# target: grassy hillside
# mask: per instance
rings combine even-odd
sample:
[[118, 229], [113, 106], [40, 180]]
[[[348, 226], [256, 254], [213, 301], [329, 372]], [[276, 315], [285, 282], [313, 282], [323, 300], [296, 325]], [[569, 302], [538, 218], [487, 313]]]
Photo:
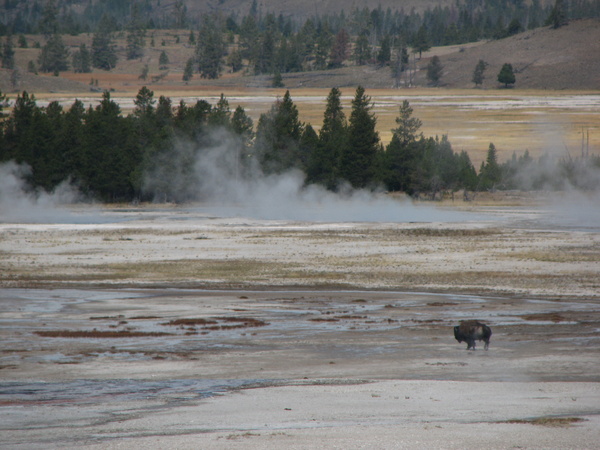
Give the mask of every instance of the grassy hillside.
[[[415, 62], [414, 86], [427, 86], [426, 67], [433, 56], [438, 55], [444, 67], [440, 85], [447, 88], [473, 88], [472, 73], [480, 58], [488, 62], [483, 89], [498, 88], [497, 75], [503, 63], [511, 63], [516, 71], [515, 89], [600, 89], [600, 19], [576, 20], [558, 29], [544, 28], [528, 31], [501, 40], [446, 47], [434, 47]], [[80, 92], [89, 90], [91, 80], [97, 80], [97, 89], [113, 89], [117, 91], [135, 91], [145, 84], [163, 89], [192, 89], [201, 86], [252, 88], [267, 88], [271, 86], [271, 76], [250, 76], [243, 70], [235, 74], [226, 73], [218, 80], [201, 80], [197, 74], [187, 84], [181, 80], [185, 62], [194, 54], [194, 46], [187, 44], [188, 30], [157, 30], [149, 34], [143, 58], [135, 60], [125, 60], [125, 38], [117, 39], [119, 58], [118, 66], [110, 72], [96, 69], [91, 73], [81, 74], [62, 72], [59, 77], [28, 74], [25, 69], [29, 61], [37, 61], [40, 49], [33, 48], [35, 42], [43, 42], [42, 36], [27, 36], [30, 45], [28, 49], [16, 48], [15, 62], [18, 69], [17, 77], [9, 70], [0, 69], [0, 90], [6, 93], [25, 91], [33, 92]], [[283, 82], [287, 88], [315, 87], [322, 88], [355, 86], [360, 84], [367, 88], [391, 88], [397, 85], [388, 67], [349, 65], [341, 69], [287, 74], [283, 74]], [[91, 44], [92, 35], [82, 34], [78, 36], [63, 36], [72, 51], [82, 43]], [[159, 70], [158, 58], [162, 50], [168, 54], [170, 62], [166, 70]], [[148, 80], [138, 78], [147, 63], [150, 70]], [[406, 75], [401, 80], [400, 86], [406, 86]], [[152, 79], [162, 74], [163, 78], [157, 82]], [[155, 45], [150, 46], [152, 34]]]

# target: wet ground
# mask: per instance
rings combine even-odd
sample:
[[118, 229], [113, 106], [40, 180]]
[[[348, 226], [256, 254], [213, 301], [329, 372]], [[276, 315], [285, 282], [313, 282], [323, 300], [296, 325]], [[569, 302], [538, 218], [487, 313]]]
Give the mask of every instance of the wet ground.
[[[600, 382], [600, 306], [597, 301], [578, 299], [573, 301], [380, 291], [258, 290], [253, 291], [151, 290], [1, 289], [0, 294], [0, 375], [0, 426], [6, 446], [40, 447], [57, 444], [100, 443], [117, 437], [146, 435], [148, 430], [138, 432], [125, 425], [131, 420], [140, 420], [194, 405], [206, 398], [236, 390], [272, 386], [336, 384], [356, 384], [389, 379], [494, 382]], [[489, 351], [484, 351], [482, 343], [474, 353], [455, 341], [451, 329], [460, 319], [476, 318], [490, 324], [493, 334]], [[114, 432], [115, 423], [124, 423], [121, 432]]]
[[[344, 221], [337, 216], [339, 201], [311, 206], [287, 202], [293, 217], [240, 215], [240, 210], [181, 207], [175, 205], [107, 208], [75, 207], [68, 211], [30, 209], [36, 220], [0, 223], [0, 432], [0, 448], [321, 448], [355, 448], [361, 445], [382, 448], [481, 448], [534, 447], [592, 448], [600, 439], [600, 302], [598, 298], [600, 236], [593, 199], [571, 199], [538, 208], [527, 203], [441, 208], [396, 204], [371, 198], [359, 201], [365, 222]], [[453, 327], [467, 318], [484, 321], [494, 330], [489, 350], [469, 351], [454, 339]], [[531, 424], [538, 420], [545, 424], [565, 420], [565, 429], [537, 431]]]

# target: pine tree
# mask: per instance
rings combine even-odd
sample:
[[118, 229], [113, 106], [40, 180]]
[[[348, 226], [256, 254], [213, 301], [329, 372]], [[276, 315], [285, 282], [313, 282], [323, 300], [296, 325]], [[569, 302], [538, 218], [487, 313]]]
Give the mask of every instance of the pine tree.
[[497, 78], [499, 82], [504, 84], [506, 88], [515, 83], [516, 79], [513, 69], [512, 65], [506, 62], [502, 67], [499, 73]]
[[388, 64], [391, 60], [391, 49], [390, 38], [387, 34], [382, 40], [380, 44], [380, 49], [377, 55], [377, 62], [381, 65]]
[[349, 182], [353, 188], [364, 188], [368, 186], [374, 181], [375, 173], [375, 164], [377, 155], [381, 148], [378, 133], [376, 129], [376, 117], [371, 111], [372, 107], [371, 100], [366, 94], [363, 86], [358, 86], [352, 104], [352, 109], [349, 121], [348, 138], [348, 146], [342, 150], [340, 161], [340, 177]]
[[246, 114], [244, 108], [238, 105], [233, 114], [231, 118], [231, 126], [233, 130], [237, 135], [241, 136], [246, 144], [250, 142], [253, 137], [253, 122], [251, 118]]
[[[396, 123], [398, 127], [392, 130], [393, 135], [398, 136], [399, 144], [405, 146], [417, 140], [417, 138], [420, 136], [416, 134], [422, 125], [422, 121], [416, 117], [412, 117], [413, 109], [410, 105], [408, 100], [404, 100], [399, 109], [399, 115], [396, 119]], [[421, 133], [420, 137], [422, 137]]]
[[514, 18], [509, 24], [507, 27], [507, 36], [511, 36], [519, 33], [524, 30], [518, 18]]
[[68, 60], [69, 52], [60, 35], [53, 35], [47, 42], [42, 49], [41, 53], [38, 60], [39, 68], [42, 72], [53, 73], [57, 74], [61, 71], [68, 70], [69, 66]]
[[498, 186], [501, 181], [501, 169], [497, 161], [497, 154], [496, 149], [493, 143], [490, 143], [487, 154], [485, 163], [482, 164], [479, 176], [479, 190], [493, 190]]
[[225, 51], [225, 47], [221, 31], [215, 23], [211, 21], [209, 17], [205, 16], [204, 22], [198, 36], [196, 51], [196, 56], [201, 77], [211, 79], [219, 78], [222, 70], [222, 58]]
[[26, 38], [24, 34], [20, 34], [18, 38], [18, 44], [19, 48], [28, 48], [28, 43]]
[[182, 79], [184, 81], [188, 81], [192, 79], [193, 78], [194, 68], [194, 63], [193, 58], [189, 58], [186, 63], [183, 74]]
[[38, 26], [39, 32], [44, 35], [47, 39], [54, 35], [59, 34], [58, 9], [54, 0], [49, 0], [46, 4], [42, 12]]
[[317, 39], [316, 46], [314, 50], [314, 68], [317, 70], [324, 70], [327, 66], [327, 58], [331, 51], [331, 36], [326, 33], [320, 33]]
[[112, 36], [110, 20], [107, 16], [103, 16], [93, 37], [91, 50], [92, 54], [92, 63], [93, 67], [106, 70], [110, 70], [116, 66], [117, 59], [116, 48]]
[[227, 58], [227, 62], [228, 66], [230, 66], [232, 72], [236, 72], [240, 71], [243, 67], [243, 62], [242, 53], [238, 50], [234, 50], [232, 51], [231, 51]]
[[550, 26], [555, 29], [568, 24], [568, 17], [567, 8], [565, 4], [564, 0], [556, 0], [554, 6], [545, 22], [545, 25]]
[[147, 117], [152, 115], [154, 111], [154, 104], [156, 101], [153, 97], [154, 93], [144, 85], [138, 92], [133, 102], [135, 106], [134, 111], [134, 115], [138, 117]]
[[324, 114], [323, 123], [319, 133], [319, 139], [318, 144], [308, 156], [306, 166], [306, 179], [307, 183], [318, 183], [323, 185], [333, 191], [337, 186], [338, 168], [339, 160], [342, 149], [346, 147], [347, 143], [348, 127], [341, 103], [341, 91], [337, 88], [332, 88], [327, 98], [326, 106]]
[[15, 53], [13, 46], [12, 39], [12, 35], [7, 35], [4, 44], [2, 48], [1, 63], [1, 67], [7, 69], [14, 69], [15, 65], [15, 61], [14, 57]]
[[304, 126], [299, 120], [298, 111], [291, 98], [289, 91], [287, 91], [281, 100], [277, 100], [269, 113], [261, 115], [257, 128], [255, 148], [261, 168], [267, 174], [280, 173], [300, 165], [299, 142]]
[[353, 57], [357, 65], [364, 65], [368, 63], [371, 57], [371, 52], [368, 38], [366, 32], [362, 32], [358, 37], [355, 44], [354, 52]]
[[142, 71], [138, 77], [138, 79], [143, 80], [141, 81], [146, 81], [148, 77], [149, 73], [149, 68], [148, 64], [146, 64], [142, 67]]
[[442, 65], [439, 57], [435, 54], [427, 66], [427, 78], [432, 85], [438, 86], [442, 75], [443, 69], [443, 65]]
[[344, 62], [348, 57], [349, 36], [346, 30], [342, 28], [336, 35], [332, 46], [331, 51], [329, 58], [329, 68], [338, 68], [342, 67]]
[[160, 55], [159, 58], [159, 67], [161, 70], [167, 68], [170, 61], [169, 60], [168, 56], [164, 50], [163, 50]]
[[[0, 118], [4, 117], [3, 109], [7, 106], [7, 96], [0, 91]], [[0, 138], [2, 135], [2, 133], [0, 133]], [[0, 155], [0, 156], [4, 156], [2, 155]]]
[[126, 30], [128, 30], [126, 39], [127, 43], [126, 48], [126, 56], [127, 60], [131, 60], [141, 58], [144, 53], [143, 49], [145, 45], [145, 39], [146, 31], [141, 22], [139, 7], [137, 3], [133, 3], [132, 8], [131, 17]]
[[425, 25], [421, 25], [416, 35], [412, 45], [413, 51], [415, 53], [419, 53], [419, 59], [421, 59], [423, 52], [428, 51], [431, 47], [431, 43], [428, 34], [427, 29]]
[[273, 30], [268, 29], [265, 30], [260, 38], [259, 43], [254, 56], [254, 70], [256, 74], [272, 73], [274, 67], [275, 57], [275, 38]]
[[91, 56], [89, 51], [84, 43], [82, 43], [77, 51], [73, 52], [72, 63], [74, 72], [81, 73], [91, 73]]
[[216, 105], [211, 109], [210, 114], [208, 120], [208, 124], [215, 127], [222, 127], [229, 128], [231, 121], [231, 113], [228, 100], [222, 92], [220, 98]]
[[488, 65], [488, 63], [481, 59], [480, 59], [475, 68], [473, 74], [472, 80], [475, 84], [476, 86], [480, 86], [482, 85], [485, 78], [484, 74], [486, 69]]
[[467, 152], [463, 150], [458, 157], [458, 174], [459, 180], [461, 185], [464, 189], [474, 191], [477, 186], [477, 180], [478, 182], [477, 174], [473, 165]]
[[272, 80], [271, 86], [275, 88], [280, 88], [285, 86], [283, 80], [281, 73], [280, 73], [278, 69], [274, 74]]
[[388, 190], [395, 191], [402, 191], [411, 194], [414, 192], [416, 184], [417, 165], [420, 161], [419, 156], [420, 147], [417, 141], [418, 137], [423, 142], [423, 133], [417, 134], [422, 125], [422, 121], [416, 117], [412, 117], [413, 113], [413, 109], [409, 104], [408, 100], [404, 100], [399, 109], [399, 115], [396, 119], [398, 127], [392, 130], [392, 139], [386, 149], [383, 159], [383, 171], [382, 178]]

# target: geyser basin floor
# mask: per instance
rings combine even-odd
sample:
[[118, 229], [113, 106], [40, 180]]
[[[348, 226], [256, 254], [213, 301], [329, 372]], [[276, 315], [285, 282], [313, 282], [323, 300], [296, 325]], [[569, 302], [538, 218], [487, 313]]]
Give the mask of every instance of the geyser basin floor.
[[[243, 443], [253, 449], [280, 445], [311, 449], [324, 439], [346, 448], [376, 442], [388, 448], [399, 443], [453, 447], [482, 445], [481, 429], [489, 440], [487, 447], [504, 446], [507, 431], [513, 445], [537, 446], [554, 445], [584, 448], [599, 439], [600, 385], [600, 304], [582, 298], [575, 301], [382, 291], [267, 290], [237, 291], [110, 289], [101, 290], [1, 289], [0, 413], [3, 445], [10, 447], [131, 447], [226, 448]], [[494, 331], [489, 351], [468, 352], [453, 339], [452, 326], [460, 319], [474, 317], [486, 321]], [[169, 335], [113, 338], [50, 337], [36, 333], [42, 330], [96, 330], [169, 331]], [[532, 418], [557, 416], [582, 419], [565, 430], [543, 429], [523, 422]], [[213, 327], [217, 324], [247, 324], [239, 327]], [[442, 446], [442, 429], [451, 434]]]
[[[593, 448], [600, 440], [599, 404], [600, 328], [599, 320], [600, 236], [597, 226], [557, 223], [551, 209], [512, 200], [501, 204], [458, 203], [449, 210], [473, 210], [477, 219], [420, 223], [398, 222], [315, 222], [226, 217], [206, 209], [169, 207], [114, 207], [92, 211], [90, 223], [36, 224], [5, 223], [0, 225], [0, 403], [2, 448], [359, 448], [481, 448], [532, 447]], [[453, 339], [452, 328], [460, 319], [486, 320], [494, 330], [489, 351], [468, 352]], [[222, 395], [206, 398], [201, 387], [219, 385]], [[559, 423], [552, 418], [565, 418], [566, 428], [551, 428], [533, 423]], [[86, 215], [86, 207], [76, 207], [77, 215]], [[220, 288], [213, 291], [194, 289], [207, 286]]]

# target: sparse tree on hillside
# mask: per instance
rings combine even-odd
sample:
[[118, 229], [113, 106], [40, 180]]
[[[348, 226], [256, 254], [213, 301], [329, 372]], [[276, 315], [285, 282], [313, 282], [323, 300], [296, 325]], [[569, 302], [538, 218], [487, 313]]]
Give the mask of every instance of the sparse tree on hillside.
[[258, 40], [258, 44], [253, 54], [254, 68], [256, 74], [271, 73], [274, 67], [275, 53], [275, 38], [273, 29], [266, 29]]
[[138, 4], [135, 2], [132, 6], [131, 18], [127, 27], [127, 35], [126, 56], [128, 60], [138, 59], [142, 57], [144, 53], [143, 49], [145, 45], [145, 39], [146, 31], [141, 21]]
[[421, 59], [423, 52], [428, 51], [431, 47], [431, 43], [428, 34], [427, 29], [425, 25], [421, 25], [415, 37], [415, 39], [412, 45], [413, 53], [419, 53], [419, 59]]
[[315, 69], [320, 70], [326, 69], [327, 65], [327, 60], [328, 56], [331, 52], [331, 47], [332, 43], [330, 33], [323, 32], [318, 35], [314, 51], [314, 55], [315, 59], [314, 66]]
[[284, 87], [284, 84], [283, 79], [281, 73], [277, 70], [276, 70], [273, 76], [271, 85], [273, 86], [271, 87], [277, 88]]
[[47, 42], [42, 49], [41, 53], [38, 60], [39, 68], [42, 72], [53, 73], [57, 74], [61, 71], [68, 70], [69, 66], [68, 60], [69, 52], [60, 35], [53, 35]]
[[480, 86], [482, 85], [485, 78], [484, 74], [486, 69], [487, 69], [488, 63], [481, 59], [480, 59], [475, 68], [473, 74], [472, 81], [474, 82], [476, 86]]
[[342, 28], [336, 35], [332, 46], [330, 55], [329, 60], [329, 68], [339, 68], [343, 66], [343, 62], [348, 58], [348, 54], [349, 36], [345, 29]]
[[72, 63], [74, 72], [81, 73], [91, 73], [91, 56], [89, 51], [84, 43], [82, 43], [77, 51], [73, 52]]
[[15, 63], [14, 57], [15, 53], [13, 46], [12, 39], [12, 35], [7, 35], [4, 44], [2, 48], [1, 63], [1, 67], [7, 69], [14, 69]]
[[159, 58], [159, 67], [162, 71], [162, 69], [167, 69], [169, 62], [170, 62], [168, 56], [164, 50], [163, 50], [160, 55]]
[[183, 74], [182, 79], [184, 81], [188, 81], [192, 79], [193, 78], [194, 68], [194, 63], [193, 58], [189, 58], [186, 63]]
[[58, 9], [54, 0], [49, 0], [46, 4], [42, 13], [38, 26], [39, 32], [44, 35], [44, 37], [48, 38], [53, 35], [58, 34], [59, 30], [58, 15]]
[[363, 31], [358, 37], [355, 44], [353, 57], [357, 65], [364, 65], [368, 63], [371, 57], [371, 51], [368, 38], [367, 33]]
[[231, 72], [236, 72], [240, 71], [243, 67], [243, 60], [241, 52], [238, 50], [235, 50], [231, 51], [227, 58], [227, 65], [231, 67]]
[[145, 81], [147, 79], [149, 72], [149, 68], [148, 64], [145, 64], [142, 69], [142, 71], [140, 75], [139, 74], [138, 79]]
[[215, 79], [220, 76], [222, 69], [222, 58], [225, 52], [225, 46], [221, 31], [217, 25], [206, 16], [203, 25], [199, 33], [196, 48], [196, 56], [200, 73], [202, 78]]
[[381, 65], [388, 64], [391, 60], [391, 49], [390, 38], [387, 34], [382, 40], [380, 45], [380, 49], [377, 55], [377, 62]]
[[92, 42], [92, 63], [93, 67], [106, 70], [110, 70], [116, 66], [117, 59], [116, 48], [112, 36], [110, 19], [105, 15], [101, 20], [93, 37]]
[[499, 73], [497, 78], [499, 82], [504, 84], [506, 88], [515, 83], [516, 79], [513, 69], [512, 65], [506, 62], [502, 67]]
[[435, 54], [427, 66], [427, 78], [432, 85], [438, 86], [442, 75], [443, 69], [443, 65], [442, 65], [439, 57]]
[[508, 36], [512, 36], [519, 33], [523, 31], [523, 28], [520, 22], [517, 18], [514, 18], [509, 24], [507, 28], [507, 34]]
[[568, 24], [568, 20], [567, 7], [564, 0], [556, 0], [555, 4], [545, 22], [545, 25], [550, 26], [555, 29]]

